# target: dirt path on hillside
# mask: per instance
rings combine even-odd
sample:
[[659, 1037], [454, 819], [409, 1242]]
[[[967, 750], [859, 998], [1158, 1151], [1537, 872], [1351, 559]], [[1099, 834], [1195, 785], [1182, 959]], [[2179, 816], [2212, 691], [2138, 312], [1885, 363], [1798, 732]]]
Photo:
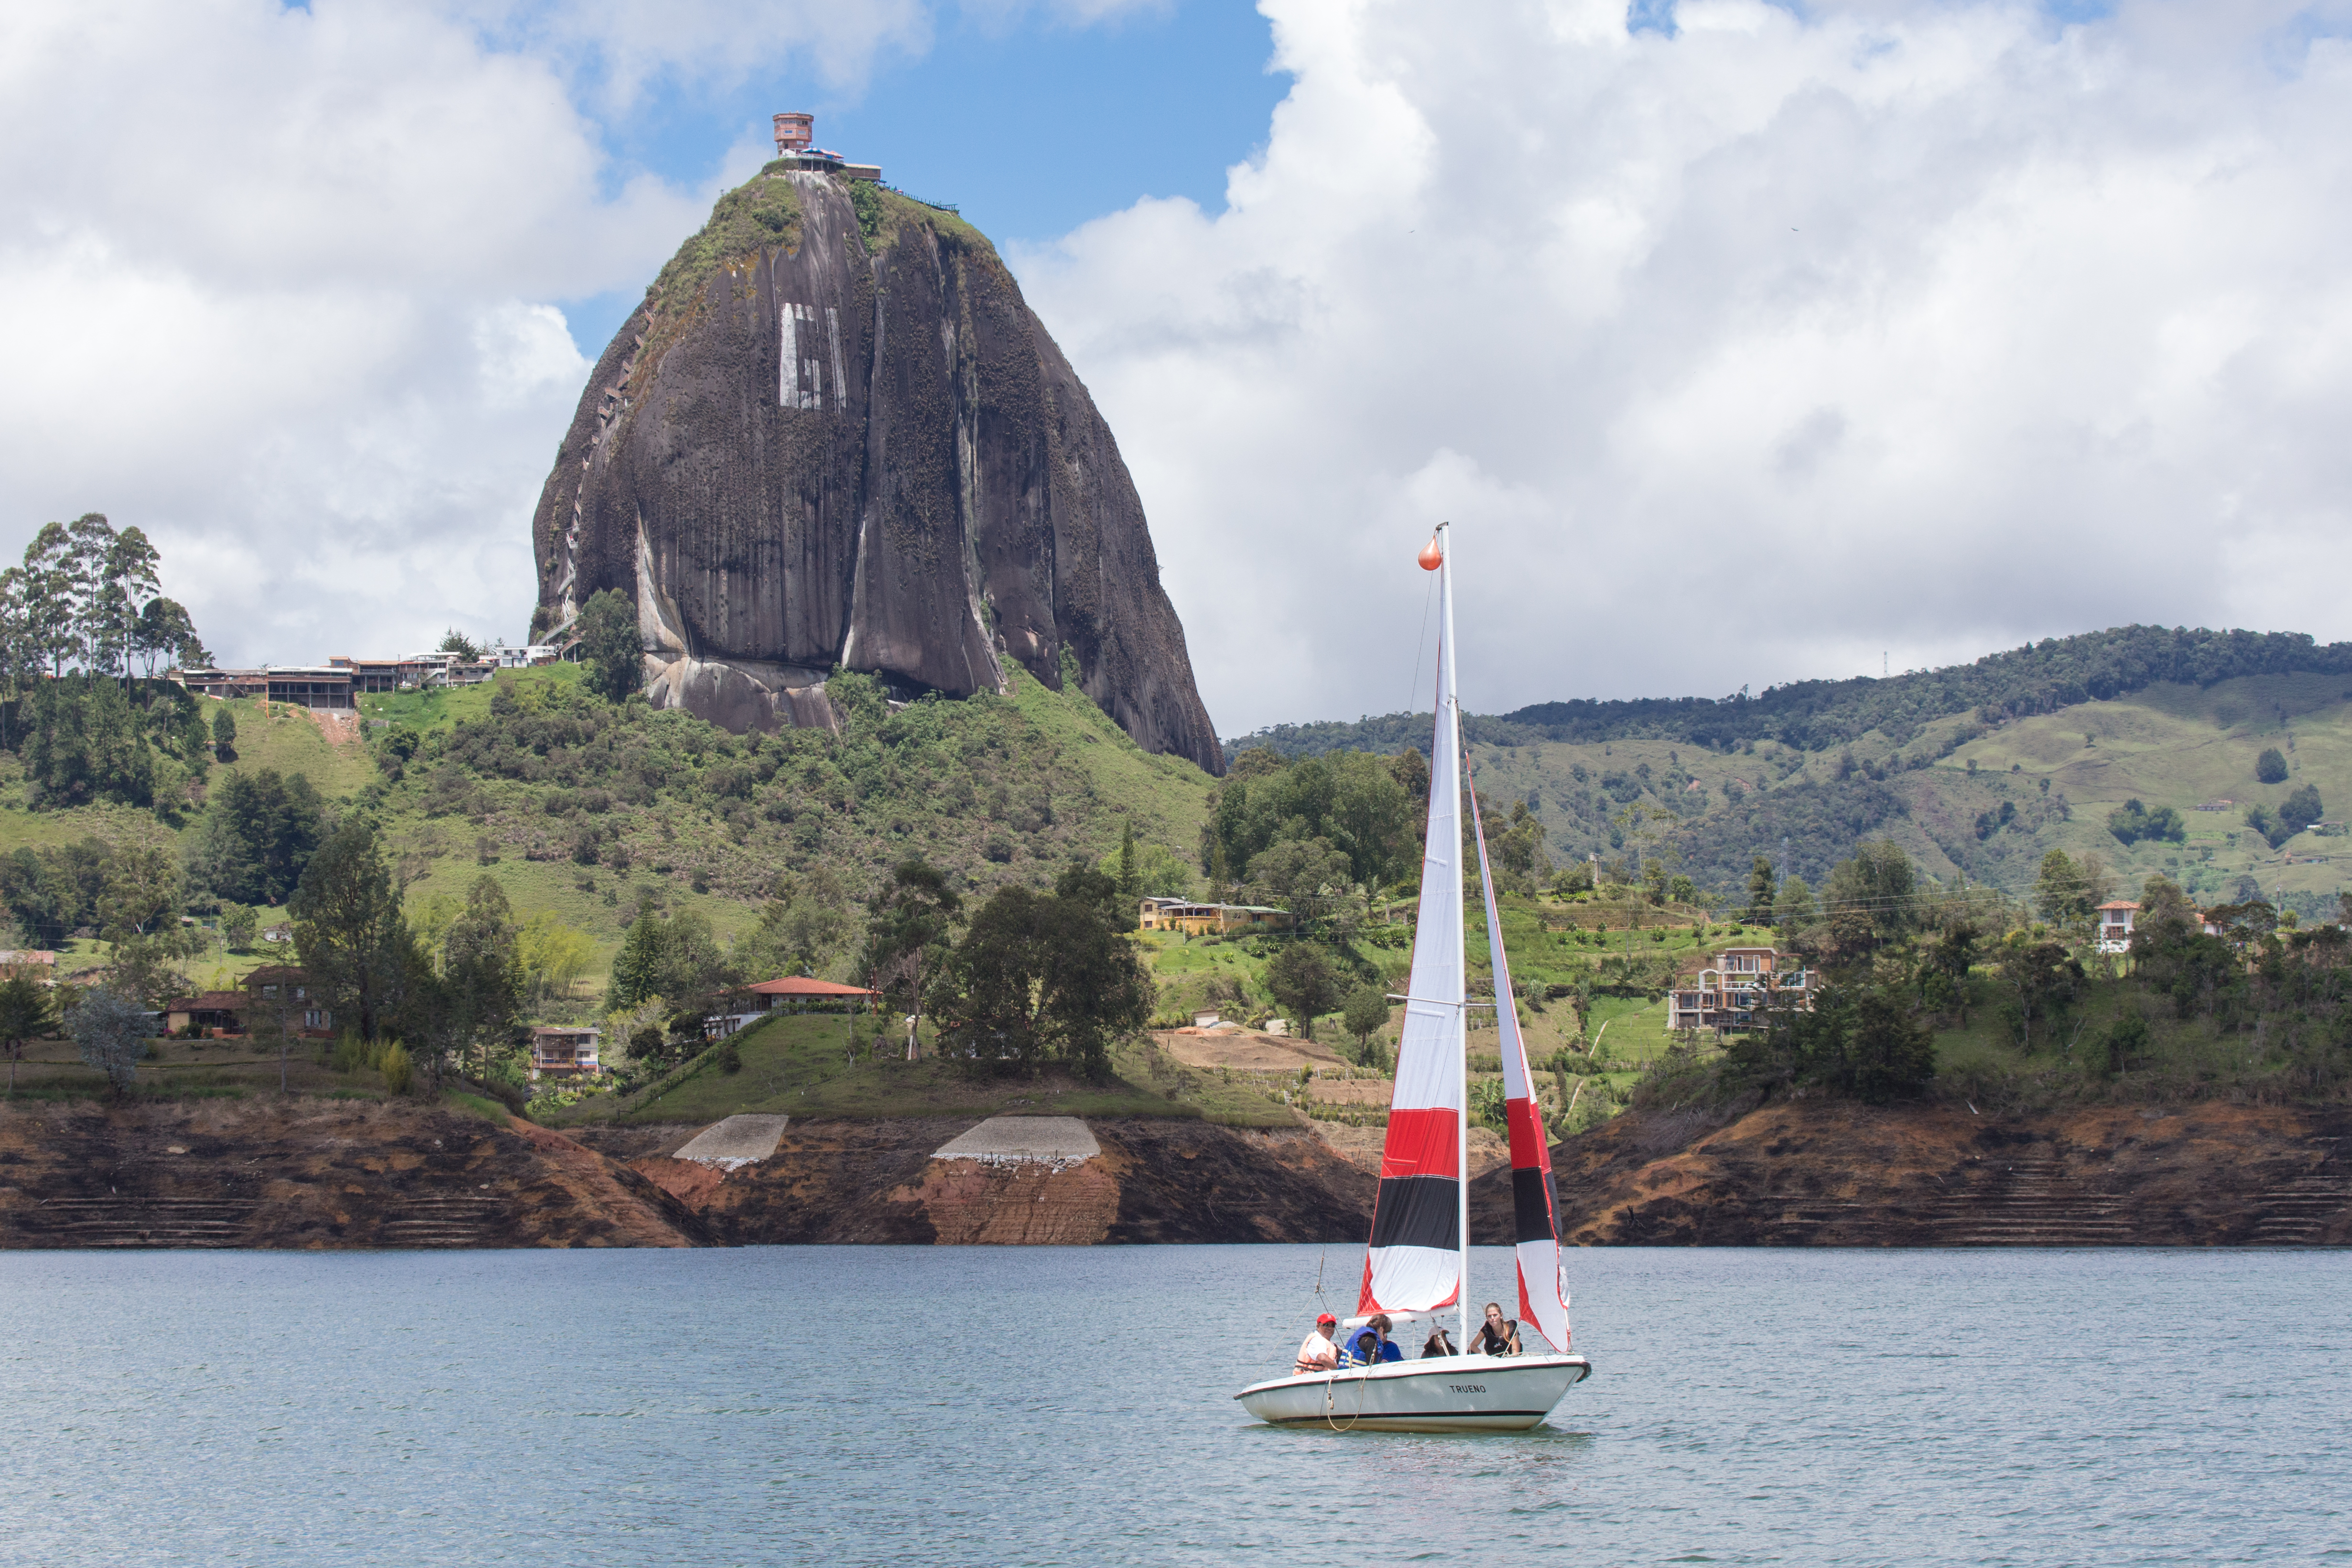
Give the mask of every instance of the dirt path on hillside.
[[353, 712], [305, 707], [301, 709], [331, 746], [348, 746], [359, 744], [363, 735], [362, 724], [358, 715]]

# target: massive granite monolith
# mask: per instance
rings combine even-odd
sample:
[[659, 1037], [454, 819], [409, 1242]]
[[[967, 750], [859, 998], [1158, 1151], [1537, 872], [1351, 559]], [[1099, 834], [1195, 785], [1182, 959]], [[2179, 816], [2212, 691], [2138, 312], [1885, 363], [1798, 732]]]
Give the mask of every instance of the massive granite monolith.
[[617, 588], [636, 604], [651, 696], [737, 729], [832, 722], [821, 685], [835, 664], [880, 675], [900, 695], [1003, 690], [1008, 656], [1058, 690], [1068, 653], [1085, 692], [1143, 746], [1223, 772], [1221, 750], [1195, 686], [1181, 625], [1163, 590], [1141, 506], [1108, 427], [986, 238], [951, 214], [838, 174], [777, 165], [720, 200], [709, 225], [680, 249], [601, 358], [541, 497], [533, 530], [541, 591], [534, 632], [565, 620], [597, 590]]

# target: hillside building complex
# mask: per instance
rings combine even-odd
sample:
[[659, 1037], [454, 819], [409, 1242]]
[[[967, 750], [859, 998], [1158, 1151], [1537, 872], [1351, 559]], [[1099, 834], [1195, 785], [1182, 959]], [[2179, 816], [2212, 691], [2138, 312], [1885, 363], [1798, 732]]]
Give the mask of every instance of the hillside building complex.
[[329, 710], [352, 710], [360, 695], [475, 685], [493, 679], [499, 669], [529, 667], [578, 657], [575, 644], [552, 643], [520, 648], [497, 647], [472, 660], [453, 652], [429, 652], [386, 659], [362, 659], [345, 655], [331, 656], [324, 664], [312, 666], [266, 666], [251, 669], [170, 669], [165, 675], [195, 695], [222, 698], [253, 698], [283, 705]]
[[1669, 992], [1669, 1031], [1698, 1030], [1732, 1030], [1761, 1026], [1771, 1009], [1810, 1010], [1820, 984], [1818, 974], [1770, 946], [1745, 946], [1722, 949], [1695, 978]]

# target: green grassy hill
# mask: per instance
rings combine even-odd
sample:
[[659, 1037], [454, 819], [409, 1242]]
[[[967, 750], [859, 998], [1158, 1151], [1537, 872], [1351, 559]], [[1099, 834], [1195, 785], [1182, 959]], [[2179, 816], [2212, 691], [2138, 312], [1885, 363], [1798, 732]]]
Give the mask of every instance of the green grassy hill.
[[485, 872], [498, 879], [520, 914], [545, 908], [603, 942], [607, 958], [640, 906], [699, 910], [725, 937], [755, 922], [768, 899], [821, 868], [835, 876], [849, 915], [895, 862], [915, 854], [958, 873], [975, 897], [1005, 882], [1045, 884], [1068, 857], [1108, 854], [1131, 821], [1139, 841], [1179, 849], [1196, 841], [1212, 779], [1185, 760], [1146, 754], [1072, 685], [1055, 694], [1015, 668], [1010, 696], [920, 702], [891, 710], [870, 682], [844, 678], [851, 713], [839, 737], [810, 730], [736, 737], [682, 713], [607, 708], [580, 687], [573, 665], [507, 673], [487, 686], [362, 699], [374, 735], [413, 728], [424, 743], [397, 779], [369, 791], [412, 883], [411, 902], [457, 894]]
[[[2264, 890], [2329, 898], [2347, 884], [2352, 841], [2319, 826], [2274, 849], [2244, 825], [2244, 807], [2278, 804], [2295, 787], [2315, 784], [2332, 821], [2352, 816], [2352, 702], [2342, 676], [2307, 674], [2241, 677], [2205, 687], [2164, 683], [2108, 701], [2086, 702], [1986, 727], [1972, 715], [1953, 715], [1921, 727], [1901, 747], [1874, 730], [1833, 751], [1808, 752], [1768, 740], [1729, 754], [1660, 739], [1470, 747], [1472, 768], [1481, 789], [1500, 800], [1528, 799], [1544, 819], [1554, 860], [1620, 856], [1639, 846], [1616, 821], [1632, 806], [1677, 814], [1658, 840], [1702, 885], [1736, 894], [1756, 853], [1780, 859], [1785, 836], [1790, 870], [1814, 885], [1864, 837], [1890, 836], [1931, 874], [2026, 891], [2048, 849], [2098, 852], [2128, 890], [2158, 870], [2216, 900], [2250, 874]], [[2181, 811], [2189, 842], [2122, 844], [2107, 829], [2107, 813], [2132, 799]], [[2274, 787], [2256, 780], [2256, 756], [2273, 746], [2287, 756], [2290, 778]], [[2221, 811], [2194, 809], [2224, 799], [2234, 803]]]
[[1110, 1080], [1094, 1083], [1050, 1071], [1034, 1078], [976, 1076], [934, 1056], [908, 1063], [887, 1019], [814, 1013], [772, 1018], [735, 1036], [732, 1071], [723, 1046], [628, 1095], [586, 1094], [538, 1116], [552, 1124], [712, 1122], [742, 1112], [849, 1118], [1046, 1113], [1087, 1116], [1204, 1117], [1232, 1126], [1294, 1125], [1289, 1110], [1246, 1084], [1184, 1069], [1144, 1040], [1126, 1040], [1114, 1050]]
[[[723, 940], [756, 923], [769, 898], [824, 872], [845, 920], [831, 965], [844, 973], [867, 894], [895, 862], [914, 853], [957, 873], [975, 899], [1003, 882], [1046, 884], [1069, 856], [1109, 853], [1130, 821], [1139, 843], [1183, 852], [1197, 841], [1212, 779], [1185, 760], [1146, 754], [1071, 684], [1056, 694], [1014, 667], [1010, 695], [891, 706], [873, 683], [852, 675], [840, 684], [850, 714], [839, 737], [809, 730], [737, 737], [682, 713], [611, 707], [582, 687], [575, 665], [514, 672], [474, 688], [365, 696], [356, 721], [241, 700], [224, 705], [236, 721], [234, 759], [211, 770], [210, 789], [237, 771], [304, 773], [338, 810], [363, 810], [378, 820], [415, 915], [488, 874], [500, 884], [520, 918], [548, 911], [598, 943], [598, 979], [640, 908], [699, 911]], [[15, 757], [0, 754], [0, 853], [83, 840], [173, 841], [194, 829], [194, 812], [176, 826], [132, 808], [27, 810]], [[230, 956], [216, 946], [184, 967], [202, 985], [223, 985], [282, 951]], [[85, 938], [66, 954], [69, 969], [104, 962], [104, 947]], [[404, 766], [384, 747], [388, 737], [405, 731], [418, 745]]]

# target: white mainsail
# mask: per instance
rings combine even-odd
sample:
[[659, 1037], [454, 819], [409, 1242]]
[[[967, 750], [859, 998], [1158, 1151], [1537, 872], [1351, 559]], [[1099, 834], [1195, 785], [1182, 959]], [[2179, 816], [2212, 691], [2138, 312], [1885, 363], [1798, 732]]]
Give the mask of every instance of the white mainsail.
[[[1450, 559], [1441, 559], [1436, 713], [1430, 766], [1430, 795], [1414, 946], [1380, 1180], [1359, 1308], [1361, 1313], [1422, 1312], [1460, 1302], [1466, 1226], [1465, 1172], [1465, 984], [1459, 719], [1456, 698]], [[1450, 539], [1442, 527], [1432, 548], [1450, 556]]]

